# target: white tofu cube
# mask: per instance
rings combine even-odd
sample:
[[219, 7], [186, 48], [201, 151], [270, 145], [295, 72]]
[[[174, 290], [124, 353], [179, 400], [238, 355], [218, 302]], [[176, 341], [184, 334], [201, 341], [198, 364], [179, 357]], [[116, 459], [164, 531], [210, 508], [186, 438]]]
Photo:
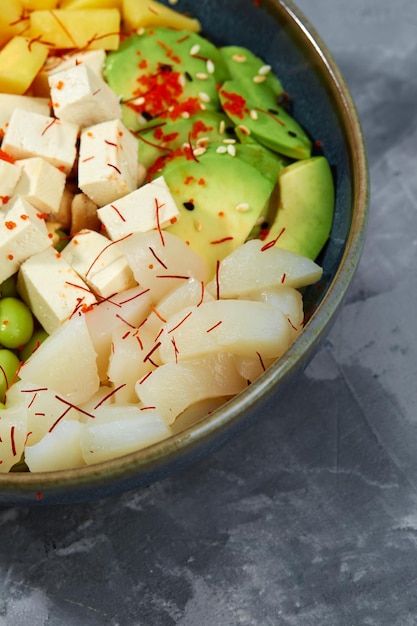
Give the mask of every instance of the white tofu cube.
[[32, 255], [51, 246], [51, 240], [44, 220], [40, 217], [38, 212], [32, 205], [21, 198], [16, 198], [11, 204], [6, 213], [0, 222], [0, 283], [16, 273], [22, 263]]
[[71, 172], [76, 156], [76, 144], [79, 130], [78, 125], [60, 121], [54, 118], [17, 108], [13, 112], [2, 143], [2, 149], [16, 159], [22, 159], [30, 157], [41, 157], [67, 174]]
[[40, 72], [36, 76], [32, 84], [34, 91], [40, 95], [49, 97], [50, 93], [49, 81], [49, 77], [57, 73], [79, 64], [86, 64], [94, 72], [99, 76], [102, 76], [106, 53], [102, 48], [95, 50], [89, 50], [84, 52], [76, 51], [70, 54], [61, 56], [49, 56]]
[[100, 207], [126, 195], [137, 188], [139, 171], [138, 164], [138, 141], [124, 126], [119, 120], [112, 120], [83, 129], [81, 136], [78, 169], [78, 182], [80, 189]]
[[101, 208], [97, 212], [99, 218], [102, 222], [110, 238], [114, 240], [120, 239], [131, 233], [151, 231], [159, 227], [164, 228], [179, 216], [179, 210], [162, 175], [151, 182], [144, 185], [128, 195]]
[[22, 298], [28, 305], [44, 329], [50, 334], [58, 328], [78, 310], [84, 310], [97, 300], [94, 295], [62, 256], [55, 249], [51, 247], [32, 256], [23, 263], [19, 271], [17, 285], [18, 290]]
[[94, 292], [105, 298], [125, 290], [136, 285], [136, 281], [124, 255], [108, 238], [94, 231], [88, 230], [83, 230], [75, 236], [71, 240], [61, 253], [63, 257]]
[[15, 189], [15, 195], [19, 195], [32, 204], [35, 208], [44, 213], [52, 214], [53, 217], [58, 213], [66, 181], [66, 175], [61, 171], [42, 158], [38, 157], [32, 157], [27, 159], [17, 160], [16, 165], [20, 167], [22, 174], [18, 183]]
[[22, 95], [0, 93], [0, 134], [3, 135], [6, 131], [13, 112], [16, 108], [40, 114], [45, 116], [49, 116], [50, 112], [49, 98], [33, 97]]
[[55, 116], [61, 120], [76, 124], [83, 128], [103, 122], [115, 119], [120, 119], [122, 114], [121, 106], [116, 95], [100, 76], [99, 76], [85, 64], [79, 64], [49, 76], [49, 83], [51, 91], [51, 99]]
[[0, 204], [7, 204], [14, 191], [22, 172], [20, 168], [16, 164], [0, 159]]

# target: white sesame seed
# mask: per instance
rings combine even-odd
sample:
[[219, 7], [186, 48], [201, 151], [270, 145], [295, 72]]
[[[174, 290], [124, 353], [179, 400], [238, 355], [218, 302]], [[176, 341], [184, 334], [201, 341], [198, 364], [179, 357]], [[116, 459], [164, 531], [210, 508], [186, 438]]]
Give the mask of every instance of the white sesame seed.
[[229, 138], [227, 139], [223, 139], [223, 143], [226, 144], [235, 144], [237, 140]]
[[258, 118], [258, 112], [257, 114], [256, 110], [252, 109], [250, 112], [250, 116], [252, 120], [257, 120]]
[[248, 203], [241, 203], [235, 206], [235, 210], [239, 212], [245, 212], [249, 211], [250, 207]]
[[139, 35], [143, 35], [145, 33], [145, 29], [144, 27], [140, 27], [137, 31], [138, 36]]
[[190, 55], [193, 56], [197, 55], [199, 53], [200, 49], [200, 45], [196, 44], [190, 49]]
[[266, 80], [266, 76], [264, 75], [259, 75], [259, 74], [253, 77], [253, 82], [258, 83], [262, 83]]
[[221, 154], [225, 154], [227, 151], [227, 147], [225, 146], [220, 146], [216, 148], [216, 153]]
[[213, 74], [215, 71], [215, 66], [214, 62], [210, 59], [208, 59], [206, 63], [206, 67], [207, 71], [209, 74]]
[[238, 125], [237, 128], [239, 130], [244, 134], [246, 135], [250, 135], [251, 133], [250, 129], [247, 126], [243, 125]]
[[145, 99], [142, 95], [141, 97], [139, 97], [132, 102], [136, 105], [142, 106], [145, 102]]
[[230, 156], [234, 157], [236, 154], [236, 149], [234, 145], [230, 144], [228, 145], [227, 146], [227, 152]]
[[200, 100], [205, 103], [209, 103], [210, 101], [210, 96], [205, 92], [200, 92], [198, 95]]
[[201, 103], [200, 104], [200, 110], [201, 110], [205, 111], [207, 107], [206, 106], [205, 104]]
[[196, 73], [196, 78], [200, 80], [206, 80], [208, 79], [208, 75], [206, 73], [198, 72], [200, 73]]
[[185, 86], [186, 82], [185, 76], [182, 74], [180, 74], [178, 80], [179, 84], [183, 87]]
[[201, 222], [202, 221], [196, 220], [194, 223], [194, 227], [196, 231], [201, 232], [203, 226]]
[[258, 73], [260, 75], [267, 75], [271, 70], [271, 66], [269, 65], [263, 65], [263, 66], [259, 68]]
[[181, 113], [181, 117], [184, 119], [189, 119], [190, 117], [190, 113], [186, 111], [184, 111]]
[[209, 141], [209, 137], [207, 136], [203, 137], [201, 137], [197, 139], [197, 142], [196, 142], [198, 146], [205, 145], [207, 145]]
[[234, 62], [242, 63], [246, 62], [246, 56], [242, 54], [235, 54], [232, 56], [232, 60], [236, 61]]
[[225, 121], [223, 120], [221, 120], [219, 124], [219, 134], [224, 134], [225, 130]]
[[260, 226], [264, 223], [265, 219], [263, 216], [259, 216], [261, 217], [258, 217], [255, 223], [256, 226]]
[[206, 148], [202, 146], [198, 146], [200, 147], [194, 148], [193, 152], [196, 157], [197, 155], [197, 157], [202, 155], [206, 152]]

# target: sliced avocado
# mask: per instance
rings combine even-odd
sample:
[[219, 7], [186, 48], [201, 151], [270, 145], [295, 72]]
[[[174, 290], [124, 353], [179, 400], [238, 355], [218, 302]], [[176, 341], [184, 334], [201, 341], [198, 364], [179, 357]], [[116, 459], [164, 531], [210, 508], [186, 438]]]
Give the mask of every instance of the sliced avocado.
[[231, 79], [236, 79], [247, 78], [251, 80], [256, 84], [262, 84], [267, 87], [273, 93], [276, 100], [284, 91], [281, 83], [272, 71], [270, 66], [248, 49], [238, 46], [225, 46], [219, 49], [229, 71]]
[[268, 242], [277, 238], [276, 245], [315, 260], [329, 236], [333, 219], [335, 194], [333, 178], [329, 164], [326, 158], [322, 156], [316, 156], [309, 159], [293, 163], [281, 170], [278, 177], [279, 195], [279, 204], [275, 220], [268, 234]]
[[217, 47], [199, 34], [183, 30], [175, 30], [163, 27], [147, 28], [143, 34], [134, 34], [124, 40], [117, 51], [111, 52], [107, 55], [104, 70], [104, 75], [108, 83], [115, 93], [121, 97], [124, 124], [131, 130], [136, 131], [149, 120], [158, 117], [174, 120], [184, 115], [193, 115], [203, 110], [219, 110], [219, 102], [217, 85], [229, 77], [228, 70]]
[[208, 151], [197, 160], [175, 159], [164, 169], [163, 174], [180, 212], [179, 220], [167, 229], [182, 238], [197, 252], [203, 256], [214, 274], [217, 262], [245, 241], [267, 204], [274, 186], [271, 181], [250, 164], [228, 154], [220, 154], [214, 151]]
[[267, 148], [256, 141], [253, 141], [249, 143], [236, 143], [235, 145], [237, 158], [248, 163], [260, 171], [264, 176], [270, 180], [272, 185], [275, 186], [279, 172], [290, 163], [289, 159]]
[[310, 157], [312, 144], [305, 132], [294, 118], [288, 114], [284, 108], [277, 104], [274, 94], [264, 83], [257, 84], [248, 78], [229, 80], [224, 83], [219, 91], [220, 102], [223, 110], [235, 124], [245, 127], [260, 143], [281, 154], [296, 159], [304, 159]]
[[222, 140], [225, 134], [223, 127], [231, 122], [224, 113], [212, 111], [203, 111], [187, 120], [182, 118], [172, 122], [163, 120], [150, 122], [147, 126], [135, 133], [139, 141], [139, 160], [147, 169], [153, 167], [157, 170], [163, 167], [165, 161], [170, 161], [176, 150], [191, 141], [195, 146], [207, 138], [209, 142], [217, 142]]

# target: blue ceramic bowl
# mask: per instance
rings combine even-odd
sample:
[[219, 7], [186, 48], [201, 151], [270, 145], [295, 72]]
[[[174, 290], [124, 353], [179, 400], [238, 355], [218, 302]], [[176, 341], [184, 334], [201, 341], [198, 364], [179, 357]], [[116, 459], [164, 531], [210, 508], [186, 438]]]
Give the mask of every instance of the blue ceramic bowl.
[[333, 170], [336, 187], [336, 212], [330, 239], [319, 260], [324, 269], [321, 290], [312, 287], [305, 295], [307, 310], [314, 311], [304, 331], [286, 355], [243, 392], [197, 424], [161, 443], [111, 461], [80, 469], [46, 473], [13, 473], [0, 475], [0, 504], [51, 504], [87, 501], [147, 485], [211, 452], [260, 416], [263, 405], [272, 398], [277, 405], [282, 392], [311, 359], [330, 327], [340, 307], [358, 264], [364, 242], [367, 214], [368, 176], [364, 143], [355, 108], [345, 82], [324, 44], [295, 6], [281, 0], [206, 0], [181, 0], [176, 8], [199, 18], [204, 26], [204, 34], [217, 44], [234, 44], [248, 47], [271, 65], [292, 98], [294, 115], [314, 140], [319, 140]]

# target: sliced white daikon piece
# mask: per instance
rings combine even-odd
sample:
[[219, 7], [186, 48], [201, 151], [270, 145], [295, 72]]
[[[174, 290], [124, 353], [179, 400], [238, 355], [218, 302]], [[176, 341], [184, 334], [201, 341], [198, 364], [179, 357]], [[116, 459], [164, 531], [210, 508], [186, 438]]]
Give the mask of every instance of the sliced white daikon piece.
[[276, 246], [267, 246], [261, 240], [255, 239], [248, 241], [236, 249], [221, 261], [216, 277], [207, 285], [207, 289], [214, 295], [221, 298], [235, 298], [263, 288], [281, 284], [286, 286], [298, 288], [312, 284], [318, 281], [322, 275], [322, 268], [313, 261], [290, 251], [282, 249]]
[[252, 292], [246, 296], [242, 296], [242, 299], [254, 300], [266, 303], [279, 309], [287, 317], [289, 324], [291, 333], [294, 338], [299, 335], [302, 329], [304, 320], [303, 301], [301, 293], [295, 288], [279, 285]]
[[86, 320], [88, 328], [93, 344], [98, 356], [97, 362], [100, 380], [104, 382], [107, 380], [107, 372], [111, 348], [112, 334], [115, 328], [122, 327], [128, 330], [134, 328], [146, 318], [150, 311], [151, 302], [149, 290], [137, 286], [116, 295], [102, 302], [86, 313]]
[[160, 356], [163, 363], [197, 357], [219, 351], [231, 352], [235, 354], [254, 355], [258, 352], [265, 358], [281, 356], [290, 345], [290, 334], [288, 321], [284, 314], [274, 307], [262, 302], [237, 300], [214, 300], [202, 304], [198, 307], [190, 307], [180, 312], [168, 321], [161, 336]]
[[80, 422], [73, 420], [62, 420], [35, 445], [27, 445], [25, 451], [25, 461], [28, 467], [31, 472], [45, 472], [69, 469], [85, 466], [85, 462], [81, 453], [80, 436], [82, 430], [82, 426]]
[[22, 405], [16, 404], [0, 411], [0, 473], [7, 473], [14, 465], [20, 461], [24, 450], [27, 432], [27, 415], [25, 410], [22, 410]]
[[26, 411], [27, 419], [27, 445], [33, 445], [40, 441], [57, 422], [66, 419], [78, 420], [80, 415], [76, 408], [71, 405], [67, 400], [58, 394], [55, 390], [37, 385], [31, 381], [20, 380], [12, 386], [8, 393], [7, 400], [7, 406], [21, 406], [21, 410]]
[[110, 405], [102, 406], [95, 419], [84, 423], [81, 438], [81, 445], [84, 459], [87, 464], [93, 464], [124, 455], [146, 447], [170, 436], [171, 430], [164, 420], [155, 410], [149, 409], [141, 410], [139, 405]]
[[253, 382], [261, 375], [275, 362], [276, 358], [263, 358], [261, 354], [257, 354], [252, 356], [235, 355], [235, 361], [237, 370], [244, 379], [251, 383]]
[[24, 364], [19, 373], [21, 379], [42, 387], [53, 389], [71, 403], [76, 404], [84, 402], [98, 390], [99, 382], [96, 359], [97, 355], [92, 343], [88, 330], [84, 313], [71, 318], [46, 339]]
[[198, 305], [204, 301], [213, 300], [213, 296], [206, 290], [203, 282], [198, 280], [195, 278], [190, 278], [168, 294], [168, 295], [159, 302], [156, 309], [162, 320], [166, 320], [181, 310], [188, 306]]
[[158, 368], [136, 384], [136, 391], [141, 401], [146, 405], [154, 407], [161, 416], [166, 420], [168, 424], [172, 424], [177, 416], [189, 406], [204, 399], [221, 396], [231, 396], [241, 391], [247, 386], [247, 382], [238, 374], [234, 362], [233, 355], [225, 353], [219, 353], [196, 359], [192, 359], [176, 363], [168, 363]]
[[190, 277], [206, 282], [209, 278], [207, 265], [205, 261], [186, 244], [182, 239], [165, 231], [152, 231], [145, 233], [135, 233], [115, 244], [120, 247], [130, 266], [137, 282], [145, 288], [150, 288], [153, 299], [155, 303]]

